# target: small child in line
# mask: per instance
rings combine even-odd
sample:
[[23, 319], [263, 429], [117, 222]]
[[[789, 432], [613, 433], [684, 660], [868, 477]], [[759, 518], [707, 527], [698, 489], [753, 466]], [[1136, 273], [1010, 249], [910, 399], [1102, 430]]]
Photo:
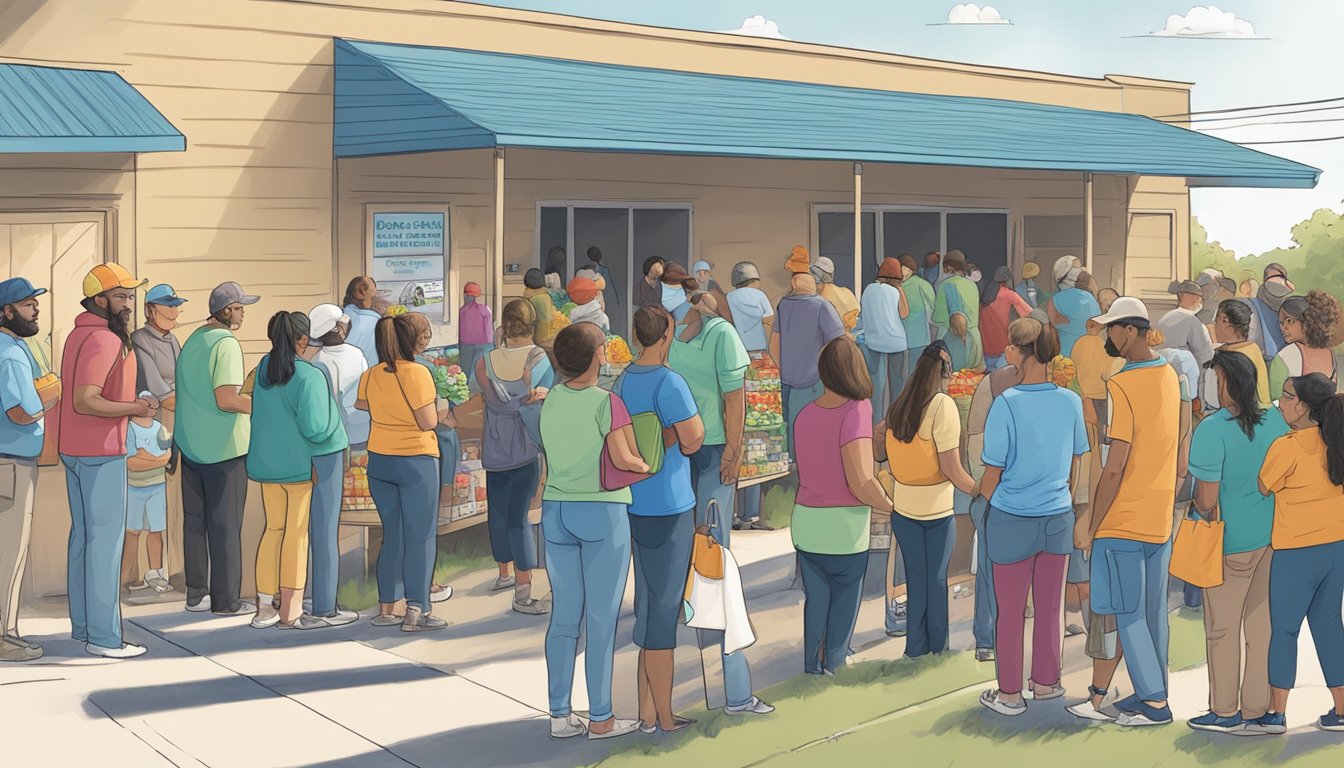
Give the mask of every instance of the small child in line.
[[[164, 532], [166, 528], [166, 466], [169, 460], [171, 441], [164, 426], [157, 419], [136, 417], [129, 420], [127, 432], [127, 528], [123, 559], [123, 581], [133, 591], [152, 589], [159, 594], [173, 590], [164, 573]], [[141, 532], [145, 535], [149, 568], [141, 579], [136, 579]], [[151, 397], [150, 392], [141, 392], [139, 398]]]

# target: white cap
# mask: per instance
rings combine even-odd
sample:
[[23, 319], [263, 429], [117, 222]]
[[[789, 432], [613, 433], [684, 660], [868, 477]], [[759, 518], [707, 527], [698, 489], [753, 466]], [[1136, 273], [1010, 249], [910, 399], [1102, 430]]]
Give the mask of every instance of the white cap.
[[1136, 298], [1123, 296], [1116, 299], [1107, 313], [1091, 318], [1092, 321], [1102, 325], [1107, 325], [1119, 321], [1134, 318], [1139, 318], [1145, 321], [1149, 321], [1148, 309], [1142, 301]]
[[1065, 255], [1056, 260], [1052, 270], [1053, 276], [1056, 282], [1060, 282], [1070, 275], [1071, 270], [1081, 267], [1079, 260], [1074, 255]]
[[311, 339], [319, 339], [334, 330], [339, 323], [352, 321], [341, 308], [333, 304], [320, 304], [313, 308], [308, 315], [310, 326], [309, 335]]

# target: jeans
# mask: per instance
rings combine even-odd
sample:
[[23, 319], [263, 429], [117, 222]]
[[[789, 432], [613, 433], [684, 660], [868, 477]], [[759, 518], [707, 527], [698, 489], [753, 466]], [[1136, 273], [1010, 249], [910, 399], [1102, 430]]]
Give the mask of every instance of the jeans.
[[440, 483], [444, 486], [450, 486], [454, 484], [457, 466], [461, 456], [461, 440], [456, 428], [438, 427], [435, 429], [440, 455], [439, 461]]
[[875, 420], [884, 418], [887, 410], [902, 391], [907, 375], [908, 367], [906, 351], [886, 353], [874, 351], [865, 347], [863, 350], [873, 388], [873, 394], [871, 401], [873, 416]]
[[825, 388], [819, 379], [815, 384], [808, 387], [793, 387], [786, 384], [782, 385], [782, 404], [787, 427], [787, 444], [790, 455], [796, 457], [794, 449], [794, 427], [797, 417], [801, 410], [821, 395]]
[[740, 523], [746, 524], [760, 519], [763, 513], [762, 503], [763, 491], [763, 484], [756, 484], [738, 492], [735, 513], [735, 519]]
[[388, 605], [405, 597], [408, 605], [427, 611], [430, 605], [429, 596], [435, 561], [439, 493], [438, 476], [438, 458], [431, 456], [392, 456], [370, 452], [368, 466], [369, 486], [382, 526], [383, 539], [376, 567], [379, 601]]
[[617, 503], [543, 501], [543, 529], [546, 544], [547, 572], [551, 582], [553, 605], [545, 640], [550, 716], [562, 718], [571, 714], [571, 695], [580, 626], [584, 626], [586, 679], [591, 721], [600, 722], [613, 717], [611, 690], [618, 615], [630, 566], [631, 538], [626, 505]]
[[1113, 538], [1098, 538], [1094, 542], [1092, 553], [1091, 608], [1094, 614], [1115, 615], [1119, 639], [1135, 694], [1144, 701], [1162, 701], [1167, 699], [1167, 667], [1169, 631], [1167, 608], [1167, 590], [1171, 549], [1170, 541], [1156, 544]]
[[[712, 533], [721, 546], [729, 549], [735, 498], [734, 485], [721, 483], [720, 464], [725, 449], [725, 445], [704, 445], [691, 456], [691, 481], [694, 488], [697, 502], [695, 520], [697, 526], [706, 524], [709, 501], [718, 501], [718, 526], [712, 529]], [[743, 651], [722, 655], [725, 695], [728, 706], [744, 706], [752, 702], [753, 694], [749, 665]], [[699, 647], [704, 648], [717, 641], [722, 647], [723, 631], [697, 629]]]
[[798, 550], [804, 590], [804, 672], [811, 674], [821, 674], [825, 671], [834, 671], [846, 662], [860, 606], [863, 579], [868, 561], [867, 552], [843, 555], [816, 554]]
[[969, 513], [977, 537], [976, 548], [976, 573], [974, 582], [975, 590], [973, 624], [973, 633], [976, 649], [995, 649], [995, 632], [998, 615], [996, 597], [993, 565], [989, 556], [986, 534], [986, 521], [990, 503], [982, 497], [978, 497], [970, 502]]
[[479, 386], [475, 374], [477, 360], [482, 357], [493, 348], [493, 344], [487, 343], [485, 344], [459, 344], [459, 360], [462, 371], [466, 372], [469, 385], [469, 391], [473, 393], [479, 392]]
[[197, 604], [208, 593], [211, 598], [211, 609], [216, 612], [234, 612], [241, 606], [242, 567], [241, 530], [248, 486], [245, 456], [211, 464], [197, 464], [182, 456], [182, 468], [184, 572], [188, 605]]
[[1341, 604], [1344, 599], [1344, 540], [1335, 543], [1274, 551], [1270, 573], [1270, 607], [1271, 637], [1269, 647], [1269, 682], [1273, 688], [1292, 689], [1296, 681], [1298, 638], [1304, 618], [1308, 622], [1327, 687], [1344, 687], [1344, 625], [1341, 618]]
[[126, 520], [127, 457], [74, 457], [61, 454], [61, 459], [66, 469], [67, 490], [72, 523], [68, 546], [67, 591], [73, 638], [104, 648], [119, 648], [123, 645], [120, 604], [120, 571], [124, 545]]
[[345, 453], [343, 451], [312, 457], [317, 479], [313, 489], [309, 526], [312, 579], [309, 586], [313, 615], [326, 616], [335, 613], [339, 576], [339, 523], [342, 501]]
[[947, 571], [955, 540], [955, 525], [953, 515], [931, 520], [918, 520], [895, 513], [891, 516], [892, 529], [904, 557], [907, 582], [907, 605], [908, 617], [905, 655], [911, 657], [947, 651], [949, 646], [949, 613], [947, 583]]
[[531, 525], [528, 521], [529, 504], [535, 492], [540, 473], [540, 458], [510, 471], [486, 471], [488, 529], [493, 559], [498, 563], [513, 563], [517, 570], [529, 571], [537, 566], [536, 544]]

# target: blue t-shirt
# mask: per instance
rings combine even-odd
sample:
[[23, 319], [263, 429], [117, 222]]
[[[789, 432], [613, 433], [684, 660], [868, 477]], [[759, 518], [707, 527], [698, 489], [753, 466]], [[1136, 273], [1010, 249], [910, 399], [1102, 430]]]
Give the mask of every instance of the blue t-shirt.
[[992, 506], [1011, 514], [1027, 517], [1045, 517], [1073, 509], [1069, 482], [1073, 458], [1086, 453], [1089, 449], [1079, 395], [1048, 382], [1010, 388], [993, 401], [986, 421], [982, 459], [985, 465], [1003, 468], [1002, 476], [991, 500]]
[[1271, 445], [1276, 439], [1288, 433], [1289, 429], [1277, 408], [1270, 408], [1264, 414], [1262, 422], [1253, 429], [1254, 438], [1249, 438], [1226, 409], [1221, 409], [1209, 415], [1200, 422], [1192, 437], [1188, 470], [1196, 480], [1219, 483], [1218, 507], [1220, 519], [1224, 521], [1224, 554], [1228, 555], [1256, 550], [1270, 545], [1275, 503], [1274, 495], [1261, 496], [1258, 486], [1259, 472]]
[[363, 309], [351, 304], [344, 307], [343, 311], [351, 318], [351, 325], [345, 342], [359, 349], [364, 353], [364, 355], [370, 367], [378, 363], [375, 341], [375, 326], [381, 317], [375, 310]]
[[[662, 427], [667, 428], [697, 415], [697, 408], [689, 387], [681, 375], [664, 366], [647, 366], [632, 363], [626, 370], [613, 389], [625, 404], [630, 415], [652, 412], [657, 413]], [[629, 514], [648, 517], [677, 515], [695, 507], [695, 496], [691, 482], [689, 458], [675, 444], [665, 450], [662, 466], [657, 474], [631, 486], [632, 501]]]
[[37, 368], [26, 342], [0, 331], [0, 412], [0, 448], [0, 454], [21, 458], [36, 458], [41, 455], [44, 441], [44, 418], [38, 418], [35, 423], [24, 425], [17, 424], [9, 418], [7, 412], [17, 406], [31, 417], [42, 417], [43, 406], [34, 384]]
[[1102, 314], [1097, 300], [1090, 292], [1076, 288], [1066, 288], [1055, 294], [1051, 299], [1057, 312], [1068, 318], [1069, 323], [1057, 327], [1061, 345], [1061, 354], [1067, 357], [1071, 356], [1074, 344], [1086, 333], [1087, 320]]

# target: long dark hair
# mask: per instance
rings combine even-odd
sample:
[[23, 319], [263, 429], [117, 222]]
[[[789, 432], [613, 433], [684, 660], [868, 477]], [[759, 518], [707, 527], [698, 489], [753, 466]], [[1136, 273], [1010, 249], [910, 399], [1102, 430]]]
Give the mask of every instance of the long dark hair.
[[267, 333], [271, 343], [271, 349], [267, 356], [267, 365], [262, 386], [285, 385], [294, 377], [296, 369], [296, 345], [300, 339], [308, 336], [310, 331], [310, 321], [304, 313], [281, 311], [274, 314], [267, 325]]
[[375, 347], [379, 364], [383, 365], [388, 372], [396, 374], [397, 362], [414, 361], [415, 350], [419, 340], [419, 331], [407, 315], [399, 315], [380, 318], [375, 325]]
[[364, 276], [357, 276], [348, 283], [341, 306], [357, 305], [355, 294], [363, 283], [368, 278]]
[[1218, 306], [1217, 313], [1222, 315], [1230, 326], [1243, 340], [1249, 337], [1250, 328], [1253, 312], [1251, 306], [1245, 300], [1237, 298], [1223, 300]]
[[1328, 475], [1331, 483], [1337, 486], [1344, 486], [1344, 395], [1337, 394], [1337, 385], [1323, 374], [1314, 373], [1288, 379], [1298, 399], [1308, 407], [1312, 419], [1319, 425], [1321, 437], [1326, 447]]
[[940, 355], [947, 350], [946, 344], [938, 339], [925, 348], [918, 361], [913, 374], [901, 393], [888, 410], [885, 419], [887, 428], [899, 441], [907, 443], [912, 442], [917, 433], [925, 412], [936, 395], [941, 392], [943, 379], [950, 375], [949, 366]]
[[1207, 366], [1209, 370], [1220, 372], [1229, 396], [1238, 410], [1236, 420], [1239, 426], [1249, 439], [1254, 439], [1254, 429], [1263, 421], [1264, 415], [1260, 404], [1258, 392], [1258, 374], [1252, 362], [1244, 354], [1218, 349]]
[[873, 397], [873, 385], [861, 351], [855, 342], [848, 335], [842, 335], [827, 343], [820, 352], [818, 366], [820, 378], [825, 388], [850, 400], [867, 400]]

